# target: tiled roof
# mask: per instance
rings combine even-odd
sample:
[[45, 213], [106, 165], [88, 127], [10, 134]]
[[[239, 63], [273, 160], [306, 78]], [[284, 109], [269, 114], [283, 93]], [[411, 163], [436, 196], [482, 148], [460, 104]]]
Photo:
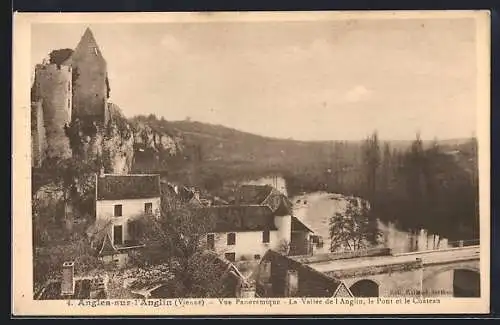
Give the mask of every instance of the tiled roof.
[[104, 256], [113, 255], [118, 253], [118, 251], [114, 245], [113, 244], [110, 236], [109, 233], [103, 238], [103, 242], [101, 247], [99, 251], [99, 256]]
[[205, 208], [210, 214], [214, 221], [214, 224], [211, 231], [218, 232], [241, 231], [252, 231], [273, 230], [277, 229], [274, 223], [274, 214], [268, 206], [213, 206]]
[[271, 193], [273, 191], [273, 187], [269, 185], [243, 185], [238, 188], [235, 194], [235, 200], [236, 204], [245, 205], [255, 204], [256, 205], [262, 204]]
[[298, 272], [299, 281], [298, 296], [305, 297], [331, 297], [335, 292], [341, 282], [318, 271], [289, 257], [272, 250], [268, 250], [261, 260], [261, 264], [265, 261], [270, 261], [272, 270], [270, 281], [273, 285], [273, 287], [271, 295], [275, 297], [284, 296], [285, 286], [285, 279], [287, 270], [294, 270]]
[[292, 231], [298, 231], [315, 232], [312, 230], [308, 227], [301, 221], [296, 217], [294, 216], [292, 216], [292, 221], [291, 228], [292, 226]]
[[112, 200], [133, 199], [146, 198], [159, 197], [161, 196], [160, 185], [160, 175], [146, 175], [136, 174], [134, 175], [103, 175], [97, 177], [97, 200]]
[[102, 54], [93, 34], [89, 27], [87, 28], [81, 38], [74, 51], [70, 57], [66, 61], [66, 63], [71, 63], [78, 57], [85, 56], [90, 54], [94, 55], [95, 54], [98, 59], [104, 60]]
[[292, 204], [287, 197], [281, 194], [279, 196], [278, 195], [279, 199], [277, 206], [274, 211], [274, 215], [279, 216], [293, 215], [292, 214]]

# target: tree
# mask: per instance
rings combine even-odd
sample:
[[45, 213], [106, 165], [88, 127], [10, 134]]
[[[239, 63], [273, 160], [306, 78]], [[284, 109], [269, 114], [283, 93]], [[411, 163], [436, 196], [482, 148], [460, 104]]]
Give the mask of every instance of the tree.
[[365, 170], [366, 180], [366, 189], [368, 198], [373, 201], [376, 192], [377, 186], [376, 187], [377, 172], [381, 162], [379, 141], [377, 132], [375, 130], [372, 135], [367, 138], [363, 144], [362, 150], [363, 156], [363, 162]]
[[376, 220], [371, 216], [369, 207], [367, 202], [363, 200], [359, 200], [355, 198], [349, 198], [347, 201], [347, 206], [344, 214], [338, 212], [331, 216], [329, 223], [329, 228], [331, 243], [330, 251], [334, 252], [342, 250], [354, 251], [367, 248], [378, 243], [381, 233], [378, 229]]
[[221, 283], [223, 271], [221, 266], [222, 260], [216, 255], [206, 252], [206, 235], [212, 230], [215, 223], [212, 215], [205, 209], [195, 207], [171, 197], [162, 200], [162, 209], [160, 217], [148, 216], [141, 218], [141, 231], [146, 247], [139, 256], [144, 264], [152, 264], [164, 262], [168, 263], [174, 275], [176, 286], [172, 289], [176, 297], [219, 297], [227, 295], [227, 288]]
[[98, 269], [103, 267], [102, 263], [97, 257], [94, 249], [92, 249], [89, 242], [86, 238], [82, 237], [82, 238], [63, 244], [62, 244], [39, 248], [34, 248], [33, 256], [34, 266], [34, 278], [35, 286], [41, 286], [46, 280], [59, 278], [61, 273], [63, 263], [67, 261], [71, 261], [75, 262], [75, 274], [83, 274], [92, 270]]

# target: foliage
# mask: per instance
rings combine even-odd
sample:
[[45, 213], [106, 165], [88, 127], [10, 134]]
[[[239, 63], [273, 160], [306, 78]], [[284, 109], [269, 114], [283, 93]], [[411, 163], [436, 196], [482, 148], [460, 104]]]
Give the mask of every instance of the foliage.
[[176, 286], [169, 289], [175, 291], [175, 297], [219, 297], [224, 295], [227, 289], [221, 282], [222, 270], [214, 265], [222, 261], [212, 254], [205, 254], [205, 236], [213, 226], [214, 222], [211, 216], [203, 209], [195, 208], [186, 203], [167, 195], [162, 200], [162, 211], [160, 217], [148, 216], [141, 217], [141, 232], [146, 246], [136, 258], [143, 264], [168, 263], [175, 278]]
[[[276, 174], [282, 175], [286, 179], [288, 195], [292, 196], [307, 192], [324, 191], [362, 197], [370, 201], [372, 215], [384, 221], [394, 221], [405, 231], [422, 227], [451, 239], [478, 238], [477, 139], [460, 139], [429, 141], [418, 138], [414, 141], [380, 141], [376, 131], [363, 141], [323, 141], [309, 142], [269, 138], [238, 131], [230, 128], [191, 121], [162, 121], [163, 125], [179, 132], [186, 144], [186, 149], [175, 163], [170, 161], [163, 168], [156, 169], [171, 180], [187, 184], [216, 188], [218, 182], [211, 179], [211, 175], [223, 175], [225, 181], [261, 177]], [[202, 159], [198, 159], [200, 150], [203, 154]]]
[[336, 213], [329, 219], [329, 230], [331, 241], [330, 251], [335, 252], [341, 250], [355, 251], [373, 246], [377, 244], [381, 234], [378, 229], [375, 219], [370, 215], [370, 211], [367, 202], [363, 200], [359, 200], [359, 205], [357, 199], [350, 197], [347, 201], [347, 206], [344, 213]]
[[279, 252], [284, 255], [288, 255], [290, 251], [291, 245], [289, 241], [283, 240], [282, 240], [279, 245], [278, 248], [278, 252]]
[[377, 172], [380, 165], [380, 149], [379, 145], [377, 132], [375, 132], [367, 138], [363, 144], [362, 150], [363, 158], [363, 164], [366, 180], [366, 185], [367, 197], [372, 201], [377, 189], [376, 183], [377, 179]]
[[53, 50], [53, 51], [49, 53], [49, 62], [52, 64], [62, 65], [67, 59], [71, 57], [73, 53], [73, 49], [68, 48], [64, 48], [64, 49]]
[[90, 244], [86, 238], [81, 238], [68, 243], [35, 249], [33, 258], [34, 264], [34, 280], [36, 284], [44, 283], [46, 280], [59, 278], [62, 271], [62, 266], [65, 261], [75, 261], [75, 274], [82, 274], [95, 269], [103, 267], [102, 262], [95, 256], [95, 252], [90, 246]]

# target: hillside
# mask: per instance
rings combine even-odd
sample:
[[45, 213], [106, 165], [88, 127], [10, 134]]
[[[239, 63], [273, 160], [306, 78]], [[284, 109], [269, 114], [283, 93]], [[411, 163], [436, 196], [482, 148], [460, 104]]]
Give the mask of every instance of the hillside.
[[[244, 132], [223, 126], [191, 121], [168, 121], [151, 116], [136, 116], [130, 120], [144, 122], [155, 131], [168, 134], [182, 139], [183, 147], [182, 157], [167, 157], [163, 160], [136, 158], [135, 171], [155, 171], [194, 185], [203, 185], [207, 180], [221, 182], [213, 178], [235, 179], [252, 178], [275, 174], [279, 174], [290, 177], [300, 177], [303, 184], [308, 178], [335, 177], [342, 178], [342, 183], [348, 188], [340, 189], [350, 193], [354, 191], [348, 184], [359, 182], [362, 159], [362, 150], [363, 141], [305, 141], [271, 138]], [[470, 170], [474, 170], [475, 160], [470, 147], [470, 139], [452, 139], [437, 141], [442, 152], [454, 152], [458, 160]], [[381, 151], [387, 143], [393, 152], [402, 152], [408, 149], [412, 142], [411, 140], [399, 141], [380, 141]], [[433, 146], [434, 141], [423, 141], [424, 149]]]

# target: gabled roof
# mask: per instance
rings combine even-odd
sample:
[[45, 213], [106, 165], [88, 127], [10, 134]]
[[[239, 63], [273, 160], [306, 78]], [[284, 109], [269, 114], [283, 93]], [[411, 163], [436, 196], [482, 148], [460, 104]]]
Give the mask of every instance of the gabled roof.
[[293, 210], [292, 204], [289, 200], [285, 195], [280, 194], [278, 197], [280, 199], [275, 201], [280, 203], [274, 205], [277, 207], [274, 210], [272, 206], [270, 206], [276, 216], [281, 216], [292, 215], [292, 208]]
[[97, 200], [121, 200], [128, 199], [151, 198], [161, 197], [160, 182], [160, 175], [145, 175], [141, 174], [127, 175], [108, 175], [97, 176]]
[[[261, 260], [261, 263], [270, 262], [272, 270], [270, 280], [273, 285], [273, 296], [277, 297], [284, 296], [285, 283], [284, 279], [288, 270], [294, 270], [298, 272], [299, 281], [298, 296], [305, 297], [332, 297], [341, 282], [338, 280], [314, 269], [307, 265], [299, 262], [291, 258], [273, 250], [268, 250]], [[306, 285], [300, 285], [300, 283], [308, 284]]]
[[85, 56], [90, 55], [94, 56], [100, 60], [105, 61], [100, 50], [95, 38], [90, 28], [87, 28], [84, 33], [74, 51], [73, 55], [68, 59], [67, 63], [73, 62], [73, 59], [77, 59]]
[[353, 295], [351, 291], [347, 287], [344, 282], [341, 282], [335, 291], [332, 297], [353, 297]]
[[243, 185], [238, 188], [235, 194], [235, 200], [236, 204], [245, 205], [258, 205], [263, 204], [266, 199], [270, 195], [273, 190], [273, 187], [269, 185]]
[[255, 205], [251, 206], [239, 206], [229, 205], [227, 206], [213, 206], [204, 208], [209, 213], [213, 221], [213, 225], [211, 231], [216, 232], [245, 231], [252, 231], [275, 230], [277, 229], [274, 223], [274, 214], [268, 206], [259, 206]]
[[277, 216], [292, 215], [292, 203], [288, 199], [288, 198], [273, 187], [269, 185], [241, 185], [235, 193], [235, 205], [267, 205]]
[[110, 236], [109, 233], [107, 233], [103, 240], [103, 242], [99, 251], [98, 255], [100, 256], [104, 256], [113, 255], [118, 253], [118, 251], [114, 245], [113, 244]]
[[312, 230], [307, 226], [300, 220], [297, 217], [293, 216], [292, 217], [291, 231], [302, 231], [314, 233], [314, 231]]

